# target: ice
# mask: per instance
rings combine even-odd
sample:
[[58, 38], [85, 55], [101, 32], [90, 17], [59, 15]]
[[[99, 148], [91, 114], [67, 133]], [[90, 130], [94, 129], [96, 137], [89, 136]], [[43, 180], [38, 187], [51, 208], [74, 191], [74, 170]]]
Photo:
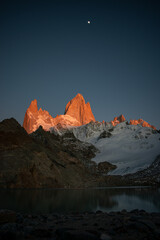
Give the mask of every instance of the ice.
[[[91, 159], [97, 163], [105, 161], [109, 162], [113, 164], [117, 165], [117, 168], [108, 174], [115, 175], [122, 175], [130, 173], [133, 173], [146, 168], [155, 160], [156, 156], [160, 154], [160, 134], [155, 131], [151, 128], [145, 127], [140, 126], [142, 125], [127, 125], [126, 122], [123, 122], [112, 128], [111, 125], [99, 125], [93, 123], [82, 126], [73, 130], [75, 136], [81, 140], [89, 142], [95, 145], [100, 151], [100, 153], [97, 153], [96, 157]], [[99, 139], [100, 134], [104, 131], [109, 132], [113, 135], [109, 137]]]

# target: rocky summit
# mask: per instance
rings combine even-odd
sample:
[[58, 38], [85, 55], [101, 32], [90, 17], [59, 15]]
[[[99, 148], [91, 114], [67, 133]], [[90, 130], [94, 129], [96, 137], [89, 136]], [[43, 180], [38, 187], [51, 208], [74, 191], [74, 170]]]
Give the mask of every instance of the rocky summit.
[[[25, 114], [23, 128], [14, 118], [3, 120], [0, 124], [0, 186], [7, 188], [42, 188], [47, 187], [70, 188], [122, 185], [134, 185], [135, 181], [138, 185], [145, 184], [159, 184], [160, 174], [156, 169], [159, 164], [156, 159], [160, 154], [160, 138], [159, 131], [142, 119], [127, 122], [124, 116], [115, 117], [113, 121], [109, 122], [99, 122], [95, 120], [89, 103], [85, 103], [83, 96], [78, 93], [67, 105], [65, 109], [64, 115], [57, 115], [54, 119], [46, 110], [38, 109], [36, 98], [32, 101]], [[137, 182], [139, 175], [141, 180]]]
[[28, 133], [31, 133], [35, 131], [41, 126], [46, 130], [50, 130], [53, 128], [57, 130], [60, 129], [65, 129], [72, 126], [80, 126], [88, 123], [91, 121], [95, 121], [89, 102], [85, 104], [85, 100], [81, 94], [77, 94], [76, 97], [71, 100], [66, 106], [64, 115], [57, 115], [54, 119], [48, 112], [48, 111], [40, 109], [38, 110], [37, 104], [37, 100], [36, 99], [32, 101], [30, 105], [25, 114], [23, 125], [23, 126]]
[[115, 126], [120, 123], [123, 122], [127, 121], [126, 120], [124, 116], [122, 115], [118, 116], [120, 117], [115, 117], [113, 121], [111, 121], [112, 125]]
[[143, 127], [149, 127], [154, 129], [155, 130], [157, 129], [152, 125], [151, 125], [147, 122], [142, 119], [138, 119], [140, 120], [130, 120], [130, 125], [141, 125]]
[[77, 94], [77, 96], [70, 101], [67, 105], [65, 109], [65, 115], [68, 115], [74, 118], [81, 124], [78, 125], [83, 125], [89, 123], [91, 121], [95, 121], [95, 119], [92, 112], [90, 105], [90, 103], [85, 103], [85, 101], [82, 95], [81, 94]]
[[[85, 103], [84, 97], [80, 94], [78, 93], [72, 100], [67, 103], [65, 110], [64, 115], [58, 115], [54, 118], [50, 115], [48, 111], [40, 109], [38, 110], [37, 104], [37, 100], [36, 99], [32, 101], [30, 105], [25, 114], [23, 125], [25, 129], [29, 134], [35, 131], [40, 127], [38, 126], [42, 126], [44, 130], [57, 132], [59, 133], [67, 129], [79, 126], [85, 125], [91, 122], [95, 122], [96, 121], [91, 109], [90, 103]], [[145, 121], [141, 119], [137, 120], [130, 120], [129, 125], [140, 125], [143, 127], [147, 127], [152, 128], [156, 131], [156, 128]], [[118, 116], [120, 117], [115, 117], [113, 121], [109, 122], [113, 125], [111, 126], [116, 126], [116, 125], [126, 121], [125, 117], [122, 115]], [[105, 124], [105, 121], [101, 122]]]

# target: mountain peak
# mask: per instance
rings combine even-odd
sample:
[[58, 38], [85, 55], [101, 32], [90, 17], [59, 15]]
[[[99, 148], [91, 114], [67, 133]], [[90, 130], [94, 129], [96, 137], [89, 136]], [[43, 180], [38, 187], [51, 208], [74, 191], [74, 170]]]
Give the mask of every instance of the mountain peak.
[[126, 120], [123, 114], [122, 113], [119, 117], [115, 117], [113, 121], [111, 121], [112, 125], [115, 126], [120, 123], [125, 121]]
[[147, 122], [142, 119], [137, 119], [139, 120], [130, 120], [130, 125], [138, 125], [139, 124], [143, 126], [141, 127], [149, 127], [154, 129], [155, 130], [157, 129], [152, 125], [151, 125]]
[[20, 132], [25, 132], [23, 128], [21, 126], [17, 121], [16, 119], [12, 118], [8, 119], [6, 119], [1, 122], [0, 123], [0, 131], [7, 132], [17, 132], [22, 131]]
[[79, 93], [78, 93], [75, 98], [80, 98], [84, 99], [83, 95]]
[[[43, 129], [47, 131], [50, 131], [50, 129], [54, 128], [58, 130], [59, 132], [59, 129], [65, 129], [69, 127], [74, 127], [84, 125], [92, 121], [95, 122], [95, 119], [91, 109], [90, 103], [89, 102], [85, 103], [84, 96], [83, 98], [82, 94], [78, 93], [72, 100], [70, 100], [66, 106], [64, 115], [60, 115], [54, 118], [45, 110], [40, 109], [38, 110], [37, 104], [37, 100], [35, 99], [32, 101], [30, 105], [25, 114], [23, 125], [23, 126], [28, 133], [32, 133], [32, 132], [36, 131], [39, 126], [42, 125]], [[130, 121], [130, 125], [135, 125], [139, 124], [143, 126], [144, 127], [150, 127], [154, 129], [157, 129], [142, 119], [138, 119], [140, 120], [132, 120]], [[122, 114], [119, 116], [114, 118], [114, 120], [110, 122], [114, 126], [127, 120], [125, 118]]]
[[38, 110], [37, 104], [37, 100], [35, 98], [31, 103], [28, 109], [32, 112], [37, 112]]
[[89, 123], [91, 121], [95, 121], [95, 119], [94, 117], [89, 103], [85, 103], [85, 101], [83, 97], [79, 92], [66, 106], [64, 115], [69, 115], [79, 121], [80, 125], [83, 125]]
[[46, 111], [40, 108], [38, 112], [37, 101], [36, 99], [32, 101], [30, 105], [25, 114], [23, 125], [23, 126], [28, 133], [33, 133], [31, 132], [35, 131], [41, 124], [44, 129], [45, 130], [49, 131], [50, 129], [51, 128], [56, 127], [54, 128], [59, 129], [61, 125], [62, 127], [60, 128], [66, 128], [72, 126], [80, 126], [88, 123], [91, 121], [95, 121], [95, 119], [91, 110], [90, 104], [88, 103], [86, 104], [82, 94], [78, 93], [67, 105], [65, 109], [65, 114], [63, 115], [58, 116], [54, 118]]
[[124, 122], [126, 120], [123, 114], [121, 114], [118, 118], [119, 122]]

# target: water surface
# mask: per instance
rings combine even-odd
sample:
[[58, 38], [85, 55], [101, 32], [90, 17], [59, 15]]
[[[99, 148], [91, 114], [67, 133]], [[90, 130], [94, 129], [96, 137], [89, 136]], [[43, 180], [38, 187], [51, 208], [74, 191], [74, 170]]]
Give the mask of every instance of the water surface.
[[44, 214], [53, 213], [67, 213], [74, 212], [95, 211], [99, 210], [107, 212], [114, 211], [120, 211], [124, 209], [130, 211], [134, 209], [142, 209], [149, 212], [160, 212], [160, 189], [148, 187], [134, 187], [129, 188], [108, 188], [86, 189], [77, 189], [79, 190], [71, 189], [44, 189], [36, 190], [38, 189], [26, 190], [5, 190], [0, 189], [0, 209], [9, 209], [17, 211], [23, 213], [46, 213]]

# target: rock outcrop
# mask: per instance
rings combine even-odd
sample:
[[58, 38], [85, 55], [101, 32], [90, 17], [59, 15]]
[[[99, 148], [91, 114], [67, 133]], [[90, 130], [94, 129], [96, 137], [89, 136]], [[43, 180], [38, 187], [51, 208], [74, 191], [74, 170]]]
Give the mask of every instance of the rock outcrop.
[[75, 98], [72, 99], [67, 105], [65, 109], [65, 113], [63, 114], [76, 118], [76, 120], [81, 124], [79, 125], [84, 125], [92, 121], [95, 121], [95, 119], [92, 112], [90, 105], [90, 103], [85, 103], [85, 101], [82, 95], [78, 93]]
[[139, 124], [143, 127], [149, 127], [154, 129], [155, 130], [157, 129], [152, 125], [151, 125], [147, 122], [142, 119], [138, 119], [140, 120], [130, 120], [130, 123], [128, 124], [133, 125], [138, 125]]
[[[142, 119], [138, 119], [140, 120], [130, 120], [129, 125], [137, 125], [139, 124], [143, 127], [149, 127], [154, 129], [155, 130], [157, 129], [152, 125], [151, 125], [147, 122]], [[118, 124], [126, 121], [125, 117], [122, 115], [118, 116], [120, 117], [115, 117], [113, 121], [111, 121], [111, 123], [114, 127], [115, 126]]]
[[41, 127], [32, 134], [28, 135], [24, 129], [14, 118], [5, 120], [0, 123], [0, 188], [35, 188], [56, 187], [60, 188], [81, 187], [87, 185], [93, 177], [87, 169], [84, 162], [89, 162], [91, 158], [95, 156], [96, 148], [92, 145], [87, 143], [83, 143], [74, 137], [73, 135], [64, 137], [45, 131]]
[[23, 125], [24, 128], [29, 134], [35, 131], [40, 127], [38, 126], [43, 126], [43, 128], [47, 131], [53, 126], [55, 125], [55, 121], [53, 117], [50, 115], [48, 111], [40, 109], [38, 110], [37, 104], [37, 100], [36, 99], [31, 102], [31, 103], [25, 114]]
[[25, 129], [29, 134], [35, 131], [40, 127], [38, 126], [42, 126], [44, 130], [48, 131], [52, 129], [52, 128], [60, 130], [65, 129], [72, 126], [72, 127], [79, 126], [89, 123], [91, 121], [95, 121], [91, 108], [89, 103], [86, 104], [84, 99], [82, 95], [81, 94], [77, 94], [77, 96], [70, 101], [67, 105], [65, 109], [65, 114], [63, 115], [58, 115], [54, 118], [46, 111], [41, 109], [40, 107], [39, 111], [37, 105], [37, 100], [36, 99], [32, 101], [30, 105], [25, 114], [23, 125]]
[[[37, 104], [37, 100], [36, 99], [32, 101], [30, 105], [25, 114], [23, 125], [25, 129], [29, 134], [35, 131], [40, 127], [38, 126], [42, 126], [44, 130], [49, 131], [56, 131], [61, 132], [66, 130], [72, 127], [77, 127], [83, 125], [85, 125], [91, 122], [96, 122], [90, 106], [90, 102], [86, 103], [82, 95], [78, 93], [72, 100], [67, 103], [65, 110], [64, 115], [58, 115], [54, 118], [45, 110], [40, 109], [38, 110]], [[130, 125], [136, 125], [140, 124], [144, 127], [148, 127], [152, 128], [156, 131], [156, 128], [145, 121], [141, 119], [137, 120], [130, 120]], [[115, 126], [118, 124], [126, 121], [125, 117], [122, 115], [118, 116], [120, 117], [115, 117], [113, 121], [109, 122], [113, 125], [111, 126]], [[107, 124], [103, 120], [102, 124]]]
[[114, 127], [115, 126], [120, 123], [125, 121], [126, 120], [124, 116], [122, 115], [118, 116], [120, 117], [115, 117], [113, 121], [111, 121], [111, 123]]

